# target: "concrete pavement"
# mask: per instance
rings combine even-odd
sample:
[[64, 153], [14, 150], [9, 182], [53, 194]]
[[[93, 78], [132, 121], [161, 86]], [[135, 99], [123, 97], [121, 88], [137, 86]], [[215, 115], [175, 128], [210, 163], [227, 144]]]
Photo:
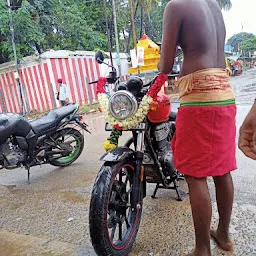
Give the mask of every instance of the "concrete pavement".
[[[104, 120], [98, 113], [85, 116], [92, 130], [92, 135], [85, 134], [85, 148], [83, 153], [76, 163], [63, 169], [46, 165], [41, 167], [36, 167], [31, 170], [31, 183], [27, 184], [26, 170], [19, 169], [10, 171], [0, 170], [0, 256], [21, 255], [83, 255], [87, 256], [95, 254], [90, 243], [88, 225], [88, 214], [90, 199], [90, 194], [94, 180], [101, 165], [99, 158], [103, 153], [102, 143], [108, 135], [104, 130]], [[184, 202], [177, 202], [173, 191], [159, 190], [157, 199], [151, 199], [151, 194], [155, 186], [148, 185], [148, 195], [144, 202], [143, 217], [134, 249], [130, 255], [139, 255], [178, 256], [193, 249], [194, 243], [193, 225], [188, 197]], [[235, 188], [235, 202], [231, 227], [231, 231], [235, 244], [235, 253], [225, 253], [217, 249], [216, 245], [212, 241], [213, 256], [225, 255], [248, 256], [256, 255], [256, 162], [248, 159], [237, 149], [238, 170], [233, 173]], [[232, 78], [232, 83], [237, 96], [238, 107], [237, 122], [239, 127], [249, 109], [253, 99], [256, 95], [256, 80], [255, 71], [245, 72], [241, 77]], [[213, 201], [213, 226], [217, 224], [216, 206], [212, 179], [208, 179]], [[181, 182], [182, 190], [187, 191], [186, 182]], [[128, 135], [123, 135], [121, 141], [125, 140]], [[174, 103], [172, 107], [177, 108], [178, 104]]]

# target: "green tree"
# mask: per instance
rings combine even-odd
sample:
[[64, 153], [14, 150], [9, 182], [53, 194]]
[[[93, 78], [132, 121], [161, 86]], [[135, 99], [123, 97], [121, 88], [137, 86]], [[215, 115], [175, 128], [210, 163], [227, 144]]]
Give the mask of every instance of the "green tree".
[[217, 0], [217, 1], [219, 4], [221, 8], [221, 9], [226, 10], [230, 10], [232, 8], [232, 4], [231, 0]]
[[[104, 11], [102, 0], [11, 0], [13, 20], [14, 20], [15, 38], [19, 58], [32, 54], [36, 52], [41, 53], [49, 49], [88, 50], [101, 49], [107, 52], [108, 48], [108, 43], [106, 33], [106, 25], [111, 29], [112, 43], [114, 41], [112, 5], [112, 0], [106, 0], [109, 24], [105, 24]], [[162, 35], [162, 21], [164, 9], [169, 0], [133, 0], [133, 4], [135, 11], [135, 21], [137, 36], [137, 40], [144, 31], [155, 41], [161, 41]], [[131, 27], [129, 1], [125, 0], [116, 0], [118, 28], [122, 35], [120, 42], [121, 51], [129, 51], [133, 44], [131, 39]], [[0, 63], [11, 60], [13, 56], [10, 33], [8, 11], [6, 3], [7, 0], [2, 0], [0, 3]], [[231, 7], [230, 0], [219, 0], [221, 7], [227, 9]]]
[[255, 51], [256, 51], [256, 37], [252, 37], [254, 38], [251, 38], [247, 40], [246, 39], [241, 47], [241, 51], [242, 49], [248, 57], [250, 52], [251, 53]]
[[228, 39], [227, 44], [232, 46], [234, 47], [234, 51], [237, 52], [239, 51], [241, 46], [243, 42], [244, 41], [255, 37], [252, 33], [242, 32], [237, 34], [236, 34], [232, 36], [232, 37]]
[[67, 0], [65, 1], [61, 1], [61, 4], [57, 4], [54, 9], [56, 13], [52, 16], [50, 30], [45, 31], [45, 37], [43, 43], [44, 48], [60, 49], [71, 50], [92, 50], [96, 48], [94, 47], [105, 48], [106, 46], [106, 37], [97, 30], [96, 25], [92, 23], [90, 19], [85, 18], [90, 16], [85, 16], [85, 12], [88, 11], [86, 7], [78, 1]]
[[[103, 13], [101, 1], [87, 1], [93, 4], [87, 4], [86, 1], [80, 0], [17, 0], [12, 2], [12, 12], [14, 23], [15, 35], [15, 39], [18, 57], [21, 58], [32, 54], [36, 52], [41, 53], [45, 50], [50, 49], [85, 50], [93, 50], [96, 48], [107, 50], [106, 30], [102, 23]], [[0, 63], [11, 60], [13, 56], [9, 23], [8, 9], [5, 0], [0, 2]]]
[[[22, 9], [15, 6], [15, 11], [13, 11], [13, 17], [15, 32], [15, 36], [17, 52], [19, 57], [25, 56], [34, 53], [36, 44], [43, 40], [43, 34], [39, 26], [37, 21], [33, 18], [32, 14], [36, 12], [36, 9], [28, 1], [24, 1]], [[9, 25], [9, 17], [7, 7], [5, 2], [1, 1], [0, 4], [0, 63], [8, 61], [13, 57], [13, 53], [11, 41], [11, 35]]]

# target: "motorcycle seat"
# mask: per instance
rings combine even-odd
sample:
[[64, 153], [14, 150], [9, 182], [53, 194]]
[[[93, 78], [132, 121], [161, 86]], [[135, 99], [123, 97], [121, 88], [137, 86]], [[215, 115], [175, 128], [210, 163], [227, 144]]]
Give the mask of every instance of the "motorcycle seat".
[[30, 124], [34, 132], [39, 136], [56, 127], [62, 119], [68, 116], [76, 111], [77, 107], [75, 104], [72, 104], [51, 110], [49, 113], [37, 119], [30, 122]]
[[169, 121], [174, 121], [172, 122], [176, 121], [176, 117], [177, 113], [175, 112], [171, 112], [169, 117]]

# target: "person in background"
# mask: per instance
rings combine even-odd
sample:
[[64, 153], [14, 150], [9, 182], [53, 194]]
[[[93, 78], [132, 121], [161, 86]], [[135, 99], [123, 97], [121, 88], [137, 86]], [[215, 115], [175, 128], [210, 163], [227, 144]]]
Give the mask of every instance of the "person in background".
[[[186, 256], [211, 256], [210, 237], [212, 237], [220, 248], [227, 251], [233, 251], [233, 244], [230, 238], [229, 227], [233, 205], [234, 191], [232, 177], [230, 172], [236, 169], [236, 111], [235, 96], [230, 84], [230, 78], [226, 68], [224, 48], [226, 33], [222, 12], [216, 0], [172, 0], [166, 5], [163, 21], [163, 37], [161, 49], [161, 58], [158, 66], [160, 73], [169, 74], [172, 70], [177, 46], [181, 46], [184, 55], [184, 59], [178, 83], [180, 100], [180, 107], [177, 114], [176, 125], [176, 131], [172, 143], [175, 166], [185, 176], [188, 186], [196, 239], [196, 246], [194, 251]], [[216, 198], [219, 215], [219, 222], [216, 230], [211, 229], [212, 208], [210, 195], [207, 182], [207, 177], [213, 177], [216, 190]]]
[[59, 78], [57, 81], [59, 87], [59, 91], [57, 95], [57, 98], [60, 102], [62, 107], [63, 106], [68, 102], [69, 102], [69, 90], [67, 86], [68, 85], [63, 84], [62, 78]]

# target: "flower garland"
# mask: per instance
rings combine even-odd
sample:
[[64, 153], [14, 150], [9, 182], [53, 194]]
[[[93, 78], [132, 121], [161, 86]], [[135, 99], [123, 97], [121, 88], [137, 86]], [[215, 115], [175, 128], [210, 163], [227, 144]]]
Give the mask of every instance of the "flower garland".
[[[164, 84], [168, 77], [166, 74], [160, 74], [157, 78], [154, 83], [150, 88], [146, 95], [143, 98], [136, 113], [131, 117], [125, 120], [119, 120], [114, 117], [109, 110], [109, 97], [106, 93], [104, 89], [105, 83], [106, 85], [107, 79], [105, 78], [99, 78], [97, 85], [97, 92], [100, 108], [106, 120], [108, 120], [109, 124], [113, 126], [113, 129], [109, 138], [104, 143], [104, 147], [107, 151], [113, 149], [118, 143], [118, 139], [121, 135], [121, 133], [116, 133], [116, 130], [131, 129], [136, 127], [143, 121], [149, 110], [151, 105], [157, 98], [157, 94], [161, 89], [162, 85]], [[113, 140], [114, 137], [114, 142]]]
[[118, 140], [121, 135], [122, 135], [122, 131], [114, 128], [111, 132], [111, 134], [103, 144], [104, 149], [107, 151], [109, 151], [115, 148], [118, 144]]

